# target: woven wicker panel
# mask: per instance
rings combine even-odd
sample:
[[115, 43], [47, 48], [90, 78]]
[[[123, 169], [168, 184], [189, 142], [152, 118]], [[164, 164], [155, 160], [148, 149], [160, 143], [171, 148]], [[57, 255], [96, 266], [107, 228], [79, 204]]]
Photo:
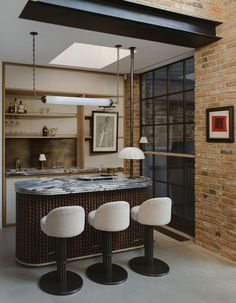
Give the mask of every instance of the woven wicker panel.
[[[88, 224], [87, 217], [89, 212], [96, 209], [101, 205], [108, 202], [124, 200], [130, 203], [131, 208], [142, 203], [142, 202], [151, 197], [151, 192], [150, 188], [139, 188], [135, 189], [130, 189], [113, 191], [95, 192], [66, 195], [45, 196], [39, 195], [30, 195], [17, 193], [16, 212], [16, 258], [20, 261], [27, 264], [41, 264], [55, 261], [55, 239], [47, 236], [40, 230], [40, 222], [41, 218], [49, 213], [52, 209], [63, 206], [79, 205], [85, 208], [86, 218], [85, 229], [83, 233], [78, 236], [68, 239], [68, 258], [74, 258], [96, 254], [101, 252], [101, 232], [97, 231]], [[113, 250], [123, 249], [137, 246], [141, 243], [134, 240], [143, 239], [143, 231], [140, 225], [131, 220], [129, 228], [125, 231], [114, 233], [113, 238]]]

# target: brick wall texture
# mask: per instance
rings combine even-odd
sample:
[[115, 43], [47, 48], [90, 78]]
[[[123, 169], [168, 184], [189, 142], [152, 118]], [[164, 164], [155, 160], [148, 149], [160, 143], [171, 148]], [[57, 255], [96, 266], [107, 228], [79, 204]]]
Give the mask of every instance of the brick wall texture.
[[209, 19], [216, 20], [221, 20], [222, 14], [222, 7], [221, 2], [225, 2], [221, 0], [126, 0], [129, 2], [133, 2], [150, 6], [156, 7], [158, 8], [176, 12], [204, 18]]
[[[195, 91], [195, 140], [196, 150], [195, 193], [196, 205], [195, 209], [196, 217], [196, 237], [195, 239], [196, 243], [210, 250], [235, 261], [236, 261], [236, 143], [206, 143], [206, 116], [205, 112], [207, 108], [234, 105], [236, 109], [236, 4], [236, 0], [226, 0], [222, 1], [214, 0], [168, 0], [164, 1], [160, 0], [136, 0], [132, 1], [149, 5], [153, 5], [159, 8], [170, 9], [187, 14], [224, 22], [217, 29], [217, 34], [223, 38], [217, 42], [195, 50], [195, 56], [196, 88]], [[136, 106], [135, 119], [135, 126], [136, 145], [139, 137], [139, 108]], [[129, 133], [128, 120], [125, 130]], [[136, 82], [137, 95], [139, 93], [139, 89]], [[235, 120], [235, 130], [236, 128], [236, 118]]]

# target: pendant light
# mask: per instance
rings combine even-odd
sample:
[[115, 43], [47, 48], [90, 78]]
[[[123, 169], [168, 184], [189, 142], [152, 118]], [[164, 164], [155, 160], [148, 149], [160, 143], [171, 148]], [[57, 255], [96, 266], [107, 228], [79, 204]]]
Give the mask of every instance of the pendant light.
[[[41, 96], [41, 101], [46, 104], [68, 105], [80, 105], [95, 106], [110, 107], [112, 106], [113, 102], [111, 99], [107, 98], [96, 98], [76, 97], [55, 96]], [[30, 35], [32, 35], [33, 45], [33, 89], [34, 99], [36, 99], [36, 79], [35, 72], [36, 68], [35, 59], [35, 51], [36, 53], [35, 44], [35, 36], [39, 34], [36, 32], [30, 32]]]
[[119, 158], [130, 160], [130, 174], [129, 178], [132, 179], [134, 178], [133, 169], [133, 161], [136, 160], [141, 160], [145, 158], [145, 156], [142, 150], [138, 148], [133, 146], [133, 129], [134, 109], [134, 57], [135, 47], [131, 47], [130, 50], [131, 63], [130, 72], [130, 147], [126, 147], [121, 150], [119, 154]]

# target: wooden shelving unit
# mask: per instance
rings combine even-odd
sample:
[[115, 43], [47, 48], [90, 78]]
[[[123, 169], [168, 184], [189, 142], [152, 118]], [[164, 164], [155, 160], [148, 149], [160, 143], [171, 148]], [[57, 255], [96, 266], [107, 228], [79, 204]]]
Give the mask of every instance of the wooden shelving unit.
[[17, 136], [18, 135], [11, 135], [13, 136], [9, 135], [5, 136], [6, 139], [26, 139], [24, 138], [33, 139], [64, 139], [73, 138], [77, 138], [77, 135], [71, 134], [66, 135], [62, 134], [64, 135], [47, 136], [40, 136], [34, 135], [36, 136], [27, 135], [29, 136], [25, 135], [21, 135]]
[[73, 113], [67, 113], [69, 114], [63, 113], [64, 114], [58, 113], [51, 113], [47, 114], [35, 113], [19, 114], [15, 113], [6, 113], [5, 116], [7, 118], [15, 118], [28, 119], [33, 118], [44, 119], [61, 118], [76, 118], [77, 116], [77, 114]]

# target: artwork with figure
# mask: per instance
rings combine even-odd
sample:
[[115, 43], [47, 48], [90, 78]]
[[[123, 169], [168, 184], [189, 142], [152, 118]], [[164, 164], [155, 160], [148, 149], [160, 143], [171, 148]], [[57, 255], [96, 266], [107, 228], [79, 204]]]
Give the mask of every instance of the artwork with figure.
[[118, 113], [97, 112], [93, 112], [92, 114], [93, 120], [92, 118], [93, 124], [93, 132], [92, 141], [93, 143], [92, 148], [92, 152], [116, 152], [117, 150], [118, 128]]

